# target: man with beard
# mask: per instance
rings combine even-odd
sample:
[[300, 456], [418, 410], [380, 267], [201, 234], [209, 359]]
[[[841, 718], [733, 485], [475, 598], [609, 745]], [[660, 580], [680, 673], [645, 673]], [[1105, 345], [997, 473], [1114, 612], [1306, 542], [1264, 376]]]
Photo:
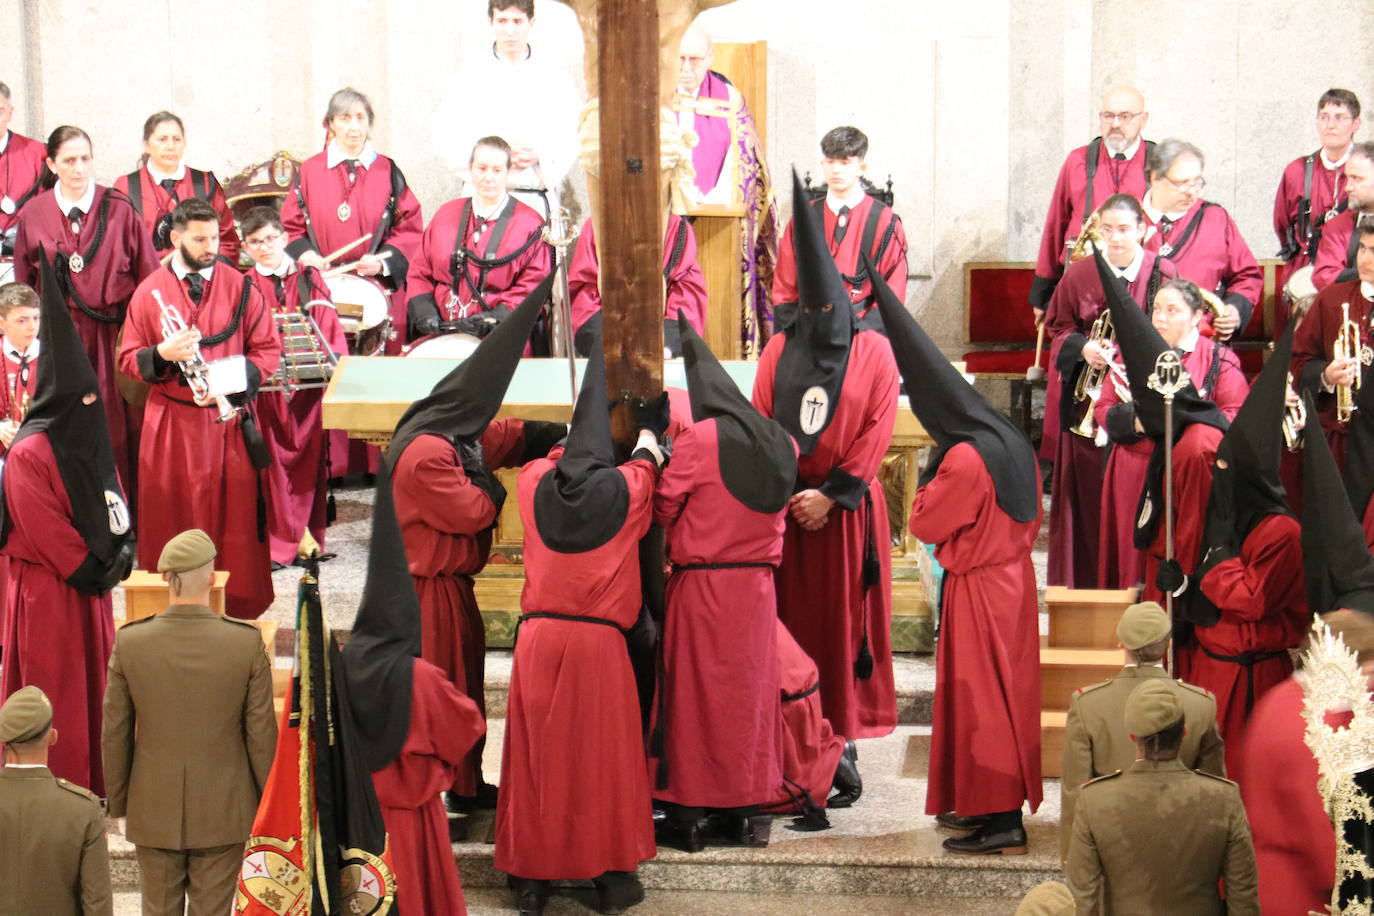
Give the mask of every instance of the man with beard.
[[[153, 568], [163, 546], [179, 531], [200, 528], [218, 545], [230, 576], [226, 588], [226, 612], [250, 620], [262, 615], [273, 599], [262, 472], [270, 461], [249, 407], [258, 387], [277, 370], [282, 344], [267, 303], [251, 280], [217, 257], [219, 242], [218, 214], [208, 202], [193, 198], [181, 202], [173, 212], [172, 238], [176, 251], [170, 263], [143, 281], [132, 298], [119, 352], [120, 371], [151, 384], [139, 459], [141, 487], [139, 492], [140, 560], [144, 568]], [[190, 386], [187, 368], [197, 359], [226, 372], [227, 402], [238, 408], [227, 418], [214, 396], [203, 396]], [[182, 326], [169, 334], [173, 322]]]
[[1336, 282], [1345, 282], [1355, 278], [1357, 267], [1358, 228], [1374, 224], [1374, 142], [1353, 143], [1343, 168], [1346, 179], [1347, 210], [1330, 220], [1324, 229], [1314, 262], [1313, 284], [1319, 291]]
[[0, 484], [0, 539], [10, 561], [2, 693], [7, 696], [23, 686], [37, 686], [52, 700], [62, 741], [52, 747], [49, 764], [53, 774], [105, 795], [100, 755], [101, 704], [106, 684], [106, 667], [114, 640], [110, 589], [130, 573], [135, 544], [104, 411], [98, 400], [99, 382], [79, 338], [48, 263], [42, 258], [41, 335], [45, 356], [39, 363], [38, 391], [21, 428], [9, 447]]
[[800, 302], [794, 322], [767, 343], [755, 376], [753, 403], [763, 415], [777, 420], [798, 442], [800, 455], [794, 495], [789, 502], [782, 558], [776, 577], [778, 615], [819, 669], [823, 712], [836, 731], [852, 739], [886, 736], [896, 725], [896, 702], [890, 646], [891, 582], [886, 499], [876, 473], [890, 443], [895, 417], [899, 378], [888, 341], [868, 318], [861, 321], [823, 237], [818, 213], [808, 202], [794, 172], [792, 235]]
[[[483, 340], [478, 349], [407, 410], [394, 431], [387, 453], [391, 465], [397, 514], [420, 607], [422, 657], [445, 673], [452, 684], [484, 712], [485, 631], [473, 590], [473, 577], [485, 567], [491, 547], [492, 531], [507, 494], [492, 469], [517, 466], [545, 454], [567, 431], [563, 424], [495, 418], [542, 304], [547, 300], [552, 281], [550, 274]], [[496, 788], [484, 782], [480, 768], [484, 742], [479, 740], [453, 778], [449, 803], [453, 811], [495, 807]]]

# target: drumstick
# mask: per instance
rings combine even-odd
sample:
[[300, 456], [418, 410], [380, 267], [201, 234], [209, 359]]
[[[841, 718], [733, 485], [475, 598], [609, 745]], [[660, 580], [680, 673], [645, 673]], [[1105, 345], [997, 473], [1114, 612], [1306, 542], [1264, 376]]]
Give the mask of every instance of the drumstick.
[[373, 238], [373, 233], [368, 233], [341, 247], [327, 256], [323, 258], [323, 262], [327, 264], [331, 263], [334, 259]]
[[[322, 278], [326, 280], [331, 278], [354, 270], [361, 265], [362, 259], [334, 268], [327, 271], [322, 274]], [[388, 251], [375, 256], [376, 259], [382, 261], [386, 260], [391, 256], [392, 252]]]
[[1040, 359], [1042, 350], [1045, 331], [1045, 325], [1043, 321], [1037, 322], [1037, 336], [1034, 360], [1033, 365], [1027, 369], [1026, 374], [1027, 381], [1037, 381], [1044, 378], [1047, 371], [1040, 367]]

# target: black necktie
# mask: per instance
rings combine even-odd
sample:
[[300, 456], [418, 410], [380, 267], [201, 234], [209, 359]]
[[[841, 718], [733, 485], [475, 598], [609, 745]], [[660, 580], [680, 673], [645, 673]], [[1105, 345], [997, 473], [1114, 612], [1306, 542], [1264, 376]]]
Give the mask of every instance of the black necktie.
[[17, 376], [18, 380], [18, 384], [21, 389], [26, 389], [27, 385], [28, 374], [30, 357], [26, 354], [19, 356], [19, 366]]
[[81, 221], [83, 215], [81, 209], [77, 207], [73, 207], [68, 214], [68, 216], [73, 234], [79, 234]]
[[282, 276], [273, 274], [271, 278], [274, 286], [276, 298], [279, 303], [283, 301], [284, 293], [284, 281]]
[[1118, 161], [1125, 161], [1126, 157], [1123, 152], [1119, 152], [1114, 154], [1113, 158]]
[[356, 172], [359, 165], [358, 161], [354, 159], [345, 160], [345, 165], [348, 172], [350, 184], [356, 182]]
[[842, 241], [846, 233], [849, 219], [850, 208], [846, 205], [841, 207], [838, 212], [833, 235], [833, 241], [838, 246]]
[[204, 278], [199, 272], [192, 272], [187, 274], [186, 279], [189, 295], [192, 302], [198, 305], [202, 300], [204, 289]]
[[177, 195], [175, 190], [178, 183], [176, 179], [165, 179], [160, 182], [161, 187], [175, 200], [178, 200]]

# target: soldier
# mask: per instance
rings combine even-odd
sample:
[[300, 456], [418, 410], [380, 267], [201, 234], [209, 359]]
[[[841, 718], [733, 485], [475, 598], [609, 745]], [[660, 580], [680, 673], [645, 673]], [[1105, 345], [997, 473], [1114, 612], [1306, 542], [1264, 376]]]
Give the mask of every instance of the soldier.
[[1117, 677], [1076, 690], [1071, 700], [1065, 727], [1065, 745], [1061, 778], [1063, 814], [1061, 820], [1061, 860], [1068, 856], [1075, 806], [1081, 786], [1093, 778], [1129, 768], [1135, 757], [1135, 748], [1124, 729], [1122, 717], [1131, 692], [1146, 679], [1171, 687], [1183, 708], [1187, 727], [1178, 756], [1186, 767], [1225, 777], [1223, 742], [1218, 732], [1215, 699], [1204, 689], [1171, 678], [1162, 664], [1170, 642], [1171, 626], [1169, 618], [1156, 602], [1145, 602], [1130, 606], [1122, 615], [1116, 631], [1126, 662]]
[[13, 693], [0, 709], [0, 849], [5, 850], [6, 878], [0, 885], [0, 911], [11, 916], [111, 916], [113, 906], [104, 823], [99, 801], [91, 792], [64, 779], [54, 778], [47, 767], [48, 749], [58, 741], [51, 703], [39, 688], [30, 685]]
[[137, 846], [144, 916], [181, 916], [188, 900], [191, 914], [229, 913], [244, 850], [274, 755], [276, 740], [270, 664], [257, 629], [250, 624], [218, 616], [209, 606], [216, 550], [207, 533], [194, 528], [169, 540], [161, 553], [157, 567], [169, 584], [169, 607], [159, 615], [129, 623], [116, 636], [104, 702], [103, 756], [109, 790], [109, 816], [127, 816], [126, 838]]
[[[1123, 724], [1137, 747], [1137, 758], [1126, 772], [1119, 771], [1086, 783], [1079, 798], [1065, 873], [1080, 916], [1096, 916], [1105, 912], [1120, 916], [1178, 913], [1258, 914], [1256, 869], [1251, 837], [1237, 785], [1221, 777], [1188, 770], [1178, 757], [1185, 730], [1185, 711], [1175, 687], [1155, 678], [1138, 685], [1127, 700]], [[1218, 880], [1225, 881], [1225, 902], [1219, 895]]]

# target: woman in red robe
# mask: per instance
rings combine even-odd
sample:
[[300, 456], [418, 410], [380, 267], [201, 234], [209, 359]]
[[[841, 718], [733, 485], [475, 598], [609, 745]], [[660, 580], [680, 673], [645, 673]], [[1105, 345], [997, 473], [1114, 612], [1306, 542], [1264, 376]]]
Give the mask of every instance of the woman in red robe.
[[644, 899], [636, 867], [655, 854], [647, 763], [642, 740], [640, 708], [625, 637], [640, 615], [643, 604], [638, 545], [651, 526], [653, 496], [663, 457], [656, 441], [668, 424], [665, 394], [640, 418], [640, 437], [627, 463], [614, 464], [603, 361], [599, 345], [588, 363], [566, 445], [526, 464], [518, 479], [526, 574], [510, 684], [496, 830], [495, 867], [511, 876], [521, 913], [541, 913], [551, 880], [592, 880], [597, 887], [600, 912], [618, 912]]
[[[307, 530], [318, 548], [324, 547], [328, 499], [325, 434], [322, 424], [323, 388], [288, 391], [262, 391], [254, 402], [262, 435], [274, 459], [267, 471], [268, 492], [267, 525], [272, 563], [288, 566], [303, 550], [302, 542]], [[347, 343], [328, 289], [317, 270], [301, 267], [285, 253], [286, 237], [281, 219], [271, 206], [251, 208], [243, 217], [244, 246], [255, 265], [247, 274], [277, 320], [307, 311], [323, 339], [316, 342], [338, 357], [347, 355]], [[284, 363], [291, 350], [286, 339], [282, 339]]]
[[181, 200], [196, 197], [209, 202], [219, 215], [220, 237], [219, 254], [237, 268], [239, 264], [240, 241], [233, 214], [229, 208], [222, 187], [213, 172], [189, 168], [182, 161], [186, 143], [184, 124], [179, 116], [167, 111], [159, 111], [148, 117], [143, 128], [144, 159], [142, 167], [115, 180], [114, 188], [126, 195], [141, 216], [157, 254], [161, 256], [172, 249], [170, 236], [172, 211]]
[[130, 403], [120, 391], [130, 380], [118, 378], [116, 350], [128, 302], [138, 284], [158, 267], [157, 257], [141, 220], [124, 195], [94, 183], [91, 139], [80, 127], [62, 126], [53, 131], [47, 142], [47, 168], [58, 177], [55, 186], [34, 198], [21, 212], [15, 244], [15, 278], [43, 293], [39, 268], [40, 252], [45, 253], [54, 265], [54, 275], [100, 383], [100, 401], [105, 411], [119, 474], [134, 502], [143, 408]]
[[[1050, 360], [1059, 383], [1048, 388], [1044, 423], [1056, 430], [1050, 510], [1048, 584], [1080, 588], [1101, 587], [1102, 564], [1099, 552], [1106, 434], [1092, 421], [1085, 435], [1077, 434], [1084, 411], [1090, 411], [1112, 385], [1105, 377], [1099, 392], [1088, 392], [1090, 400], [1075, 402], [1073, 397], [1082, 374], [1092, 370], [1105, 371], [1114, 352], [1111, 338], [1091, 340], [1089, 336], [1106, 307], [1106, 298], [1093, 261], [1082, 259], [1068, 267], [1050, 299], [1045, 317], [1046, 330], [1051, 337]], [[1115, 274], [1126, 279], [1132, 297], [1143, 302], [1156, 257], [1141, 247], [1146, 219], [1137, 199], [1125, 193], [1108, 197], [1099, 210], [1099, 232], [1106, 257]], [[1173, 278], [1173, 268], [1165, 265], [1163, 276]]]

